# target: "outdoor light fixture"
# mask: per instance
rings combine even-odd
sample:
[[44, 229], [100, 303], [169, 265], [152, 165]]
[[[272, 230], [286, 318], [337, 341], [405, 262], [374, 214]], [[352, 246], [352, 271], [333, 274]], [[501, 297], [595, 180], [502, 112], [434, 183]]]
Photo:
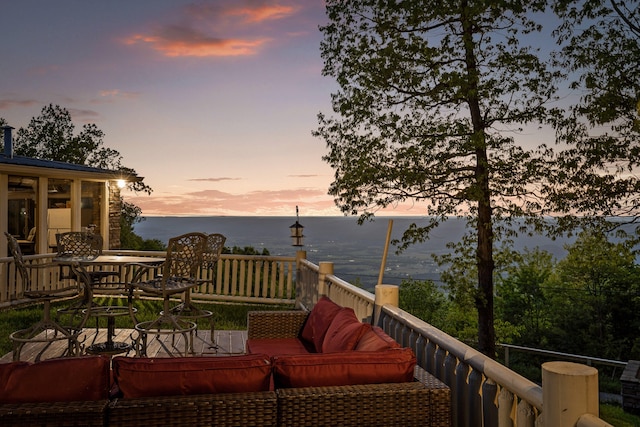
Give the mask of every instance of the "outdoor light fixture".
[[126, 181], [123, 179], [118, 179], [117, 182], [117, 187], [121, 189], [123, 189], [126, 185]]
[[296, 220], [295, 224], [291, 225], [290, 227], [292, 242], [292, 246], [297, 247], [303, 247], [303, 236], [304, 238], [303, 231], [304, 227], [299, 223], [298, 218], [298, 206], [296, 206]]

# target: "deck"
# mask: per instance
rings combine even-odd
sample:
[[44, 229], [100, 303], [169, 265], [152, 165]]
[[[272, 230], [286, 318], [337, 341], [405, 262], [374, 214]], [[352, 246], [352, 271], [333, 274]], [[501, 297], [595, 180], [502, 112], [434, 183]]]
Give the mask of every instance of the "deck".
[[[211, 346], [211, 330], [199, 330], [194, 340], [194, 356], [222, 356], [234, 354], [244, 354], [247, 331], [236, 330], [232, 331], [226, 330], [215, 330], [214, 335], [214, 342], [218, 348]], [[150, 335], [147, 353], [147, 357], [170, 357], [163, 347], [163, 343], [167, 348], [172, 349], [172, 337], [168, 335], [158, 335], [162, 342]], [[81, 334], [79, 340], [85, 348], [95, 343], [100, 343], [106, 341], [106, 327], [97, 331], [93, 328], [86, 328]], [[48, 359], [64, 356], [67, 345], [67, 341], [58, 341], [51, 344], [43, 354], [42, 359]], [[30, 344], [25, 345], [21, 353], [21, 361], [33, 362], [38, 354], [46, 344], [42, 343]], [[114, 341], [131, 343], [134, 329], [116, 329]], [[0, 357], [0, 363], [7, 363], [12, 361], [12, 352]], [[181, 350], [185, 347], [179, 334], [175, 342], [176, 347]], [[121, 356], [135, 356], [135, 352], [132, 350], [127, 353], [120, 353]]]

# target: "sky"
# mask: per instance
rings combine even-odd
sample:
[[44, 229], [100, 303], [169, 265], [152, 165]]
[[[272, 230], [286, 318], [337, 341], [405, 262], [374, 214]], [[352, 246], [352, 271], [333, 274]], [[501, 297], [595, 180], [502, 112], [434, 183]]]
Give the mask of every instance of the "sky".
[[[31, 118], [39, 116], [44, 106], [54, 104], [69, 110], [78, 134], [84, 124], [93, 123], [105, 133], [104, 146], [121, 152], [124, 165], [135, 170], [153, 190], [152, 195], [124, 191], [124, 199], [141, 207], [143, 216], [171, 215], [294, 216], [297, 205], [301, 216], [342, 215], [327, 192], [334, 172], [321, 157], [328, 152], [324, 141], [312, 136], [319, 112], [331, 113], [330, 94], [338, 88], [334, 80], [323, 76], [319, 46], [322, 36], [318, 27], [326, 23], [324, 0], [0, 0], [3, 22], [0, 26], [0, 116], [16, 129], [27, 127]], [[388, 209], [388, 215], [422, 215], [420, 209]]]

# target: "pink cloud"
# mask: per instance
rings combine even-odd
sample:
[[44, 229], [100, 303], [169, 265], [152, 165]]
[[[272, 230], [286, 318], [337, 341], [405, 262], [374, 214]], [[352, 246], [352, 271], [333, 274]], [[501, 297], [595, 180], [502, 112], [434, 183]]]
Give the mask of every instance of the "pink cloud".
[[165, 24], [152, 31], [138, 33], [124, 39], [124, 43], [130, 45], [146, 45], [168, 57], [203, 57], [250, 56], [256, 54], [273, 39], [264, 32], [271, 30], [258, 25], [264, 22], [284, 19], [293, 15], [300, 10], [300, 6], [291, 6], [278, 3], [262, 2], [239, 6], [234, 1], [229, 3], [201, 4], [192, 4], [185, 8], [183, 14], [178, 17], [179, 23]]
[[28, 99], [24, 100], [18, 99], [0, 99], [0, 110], [5, 110], [10, 109], [16, 107], [28, 107], [39, 104], [38, 101]]
[[246, 23], [257, 23], [270, 20], [276, 20], [285, 18], [297, 12], [299, 8], [295, 8], [292, 6], [285, 6], [277, 4], [273, 5], [266, 5], [253, 8], [251, 7], [246, 7], [230, 9], [226, 12], [227, 15], [232, 16], [243, 16]]
[[142, 215], [286, 215], [295, 212], [295, 205], [304, 204], [307, 215], [334, 215], [338, 214], [332, 199], [323, 189], [304, 189], [265, 191], [256, 191], [240, 194], [227, 193], [216, 190], [205, 190], [192, 192], [184, 194], [153, 194], [149, 196], [137, 195], [133, 197], [124, 196], [127, 202], [134, 203], [142, 209]]
[[135, 35], [126, 40], [125, 43], [130, 44], [150, 44], [152, 48], [168, 57], [208, 57], [231, 56], [245, 56], [257, 54], [259, 48], [269, 41], [269, 39], [256, 39], [252, 40], [234, 39], [223, 39], [211, 37], [192, 29], [188, 28], [173, 27], [161, 35], [152, 36], [142, 35]]

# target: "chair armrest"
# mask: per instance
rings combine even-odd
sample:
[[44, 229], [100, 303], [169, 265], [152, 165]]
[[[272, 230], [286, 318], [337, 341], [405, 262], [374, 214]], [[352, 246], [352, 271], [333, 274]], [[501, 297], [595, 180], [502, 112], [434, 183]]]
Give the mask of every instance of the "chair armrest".
[[252, 311], [247, 314], [247, 339], [291, 338], [298, 337], [309, 313], [301, 310], [293, 310], [289, 311]]
[[[160, 264], [154, 265], [143, 263], [127, 263], [124, 267], [127, 272], [132, 271], [131, 278], [132, 276], [131, 283], [140, 282], [143, 275], [155, 270], [162, 270], [164, 263]], [[128, 272], [124, 277], [129, 277]]]

